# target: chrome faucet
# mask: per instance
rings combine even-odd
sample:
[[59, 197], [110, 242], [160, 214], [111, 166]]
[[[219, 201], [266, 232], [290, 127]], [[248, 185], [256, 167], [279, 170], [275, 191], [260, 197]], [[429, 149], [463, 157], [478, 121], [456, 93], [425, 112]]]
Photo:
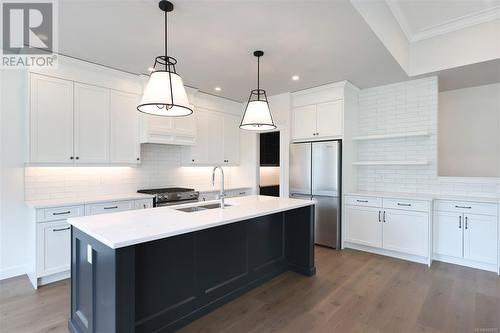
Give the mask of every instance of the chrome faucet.
[[215, 166], [212, 171], [212, 186], [215, 186], [215, 173], [217, 169], [220, 169], [221, 175], [221, 182], [220, 193], [218, 199], [220, 199], [220, 207], [222, 210], [225, 206], [224, 199], [225, 199], [224, 180], [224, 172], [222, 167], [220, 166]]

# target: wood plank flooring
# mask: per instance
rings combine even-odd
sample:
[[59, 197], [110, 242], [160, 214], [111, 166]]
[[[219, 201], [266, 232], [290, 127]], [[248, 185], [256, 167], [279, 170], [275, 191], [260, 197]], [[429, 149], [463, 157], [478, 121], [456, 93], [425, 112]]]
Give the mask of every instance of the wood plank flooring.
[[[423, 265], [352, 250], [337, 251], [316, 247], [317, 276], [309, 278], [292, 273], [283, 274], [205, 316], [182, 329], [181, 333], [244, 332], [454, 332], [469, 332], [500, 333], [500, 278], [494, 273], [437, 262], [430, 269]], [[67, 332], [67, 321], [69, 305], [69, 280], [59, 282], [45, 286], [36, 291], [31, 288], [26, 277], [0, 281], [0, 332], [18, 333], [37, 332]]]

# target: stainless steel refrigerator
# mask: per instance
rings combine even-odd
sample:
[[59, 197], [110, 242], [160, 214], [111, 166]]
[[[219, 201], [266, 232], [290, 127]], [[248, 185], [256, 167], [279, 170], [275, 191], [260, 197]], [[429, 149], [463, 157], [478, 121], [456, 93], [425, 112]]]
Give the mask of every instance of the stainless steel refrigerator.
[[334, 140], [332, 141], [304, 142], [300, 143], [292, 143], [290, 150], [290, 196], [294, 198], [301, 198], [314, 199], [318, 202], [315, 207], [315, 243], [334, 248], [340, 248], [340, 228], [341, 224], [340, 211], [341, 185], [341, 141]]

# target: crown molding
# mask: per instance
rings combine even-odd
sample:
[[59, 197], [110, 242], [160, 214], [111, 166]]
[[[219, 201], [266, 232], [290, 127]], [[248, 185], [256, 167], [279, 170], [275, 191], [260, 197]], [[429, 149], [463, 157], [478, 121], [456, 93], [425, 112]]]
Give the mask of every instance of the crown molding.
[[413, 32], [406, 17], [397, 2], [393, 0], [386, 0], [387, 6], [388, 6], [409, 42], [414, 42], [423, 40], [473, 26], [479, 24], [488, 22], [500, 19], [500, 6], [497, 6], [449, 20], [439, 24], [428, 27], [421, 31], [417, 32]]

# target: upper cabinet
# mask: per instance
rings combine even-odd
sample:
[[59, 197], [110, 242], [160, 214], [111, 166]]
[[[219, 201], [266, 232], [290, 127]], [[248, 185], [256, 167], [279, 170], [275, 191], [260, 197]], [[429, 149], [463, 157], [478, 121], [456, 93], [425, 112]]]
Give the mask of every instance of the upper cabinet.
[[110, 99], [111, 111], [110, 142], [110, 163], [140, 163], [139, 127], [139, 113], [136, 108], [139, 102], [139, 96], [135, 94], [119, 91], [112, 90]]
[[48, 163], [65, 163], [72, 162], [74, 158], [73, 149], [73, 82], [46, 76], [32, 74], [31, 79], [31, 88], [30, 103], [31, 107], [30, 116], [30, 150], [31, 162]]
[[293, 108], [293, 129], [292, 140], [327, 138], [340, 138], [343, 134], [343, 100], [337, 100], [329, 102], [297, 107]]
[[138, 99], [138, 95], [123, 92], [110, 89], [32, 73], [31, 77], [30, 110], [30, 163], [65, 164], [78, 164], [139, 163], [139, 152], [138, 117], [136, 107]]
[[239, 124], [240, 118], [234, 115], [205, 109], [198, 108], [194, 109], [196, 114], [197, 144], [190, 147], [185, 147], [183, 151], [183, 164], [196, 166], [211, 165], [225, 165], [230, 166], [239, 164], [239, 141], [240, 133]]

